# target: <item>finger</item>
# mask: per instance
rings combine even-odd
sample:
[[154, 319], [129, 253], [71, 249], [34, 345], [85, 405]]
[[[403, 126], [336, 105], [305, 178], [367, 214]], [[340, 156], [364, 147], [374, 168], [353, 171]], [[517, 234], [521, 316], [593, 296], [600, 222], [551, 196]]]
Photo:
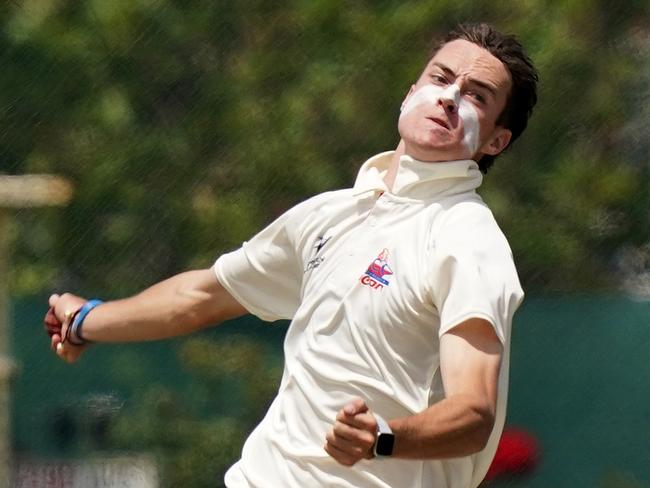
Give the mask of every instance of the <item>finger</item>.
[[363, 415], [363, 413], [354, 414], [350, 414], [346, 412], [345, 408], [343, 408], [337, 413], [336, 420], [338, 421], [342, 421], [348, 423], [358, 415]]
[[338, 437], [345, 438], [343, 439], [351, 440], [356, 438], [356, 429], [342, 422], [337, 421], [332, 427], [333, 433]]
[[60, 334], [53, 334], [51, 338], [51, 347], [52, 351], [56, 352], [57, 346], [61, 341], [61, 337]]
[[68, 363], [72, 363], [76, 361], [80, 355], [79, 348], [68, 343], [59, 342], [56, 347], [56, 351], [58, 356], [63, 360]]
[[50, 307], [54, 308], [60, 297], [58, 294], [53, 294], [49, 297], [48, 302], [50, 306]]
[[339, 418], [337, 415], [337, 421], [347, 425], [353, 428], [371, 432], [375, 432], [377, 429], [377, 423], [374, 415], [370, 412], [367, 413], [364, 413], [353, 416], [348, 416], [344, 415]]
[[324, 447], [325, 451], [333, 458], [339, 463], [346, 466], [351, 466], [355, 464], [359, 459], [351, 456], [330, 443], [326, 443]]
[[360, 398], [355, 398], [343, 407], [342, 411], [348, 415], [354, 415], [368, 411], [368, 407], [364, 400]]
[[376, 428], [376, 421], [373, 414], [370, 410], [352, 415], [350, 415], [346, 412], [344, 408], [337, 413], [336, 420], [354, 426], [361, 428], [367, 429], [371, 428]]
[[375, 440], [375, 435], [368, 430], [355, 428], [341, 422], [336, 422], [333, 426], [332, 430], [335, 436], [352, 442], [365, 448], [373, 444]]
[[65, 361], [66, 359], [66, 347], [64, 343], [60, 342], [56, 344], [55, 351], [58, 357], [63, 360]]
[[364, 442], [360, 443], [354, 440], [351, 440], [337, 435], [334, 431], [330, 431], [326, 436], [326, 441], [341, 451], [346, 453], [351, 456], [358, 458], [365, 457], [368, 453], [374, 442]]

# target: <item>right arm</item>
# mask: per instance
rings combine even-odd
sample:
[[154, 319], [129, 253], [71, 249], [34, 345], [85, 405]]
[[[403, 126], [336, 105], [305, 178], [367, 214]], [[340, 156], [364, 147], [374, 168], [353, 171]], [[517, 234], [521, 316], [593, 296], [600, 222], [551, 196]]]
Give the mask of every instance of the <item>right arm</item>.
[[[154, 285], [133, 297], [104, 303], [91, 311], [83, 322], [83, 339], [93, 342], [130, 342], [163, 339], [187, 334], [217, 323], [246, 314], [247, 310], [235, 300], [219, 282], [211, 268], [182, 273]], [[63, 323], [61, 334], [53, 334], [52, 339], [52, 347], [62, 359], [72, 363], [78, 358], [85, 347], [73, 346], [70, 342], [60, 343], [69, 325], [66, 313], [78, 310], [86, 302], [83, 298], [67, 293], [62, 295], [51, 295], [50, 304], [58, 320]]]

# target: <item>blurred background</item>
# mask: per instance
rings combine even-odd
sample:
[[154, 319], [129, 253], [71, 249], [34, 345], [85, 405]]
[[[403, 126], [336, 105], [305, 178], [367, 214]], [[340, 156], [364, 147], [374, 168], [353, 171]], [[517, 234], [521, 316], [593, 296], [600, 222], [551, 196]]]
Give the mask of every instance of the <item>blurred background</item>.
[[[224, 470], [238, 458], [244, 438], [265, 412], [280, 379], [285, 323], [264, 324], [250, 316], [187, 338], [148, 344], [93, 347], [75, 366], [62, 365], [51, 352], [42, 324], [49, 292], [68, 290], [89, 297], [120, 298], [187, 268], [210, 266], [221, 253], [233, 249], [290, 206], [318, 192], [352, 185], [358, 167], [371, 155], [397, 146], [396, 122], [401, 101], [427, 61], [432, 40], [461, 21], [486, 21], [519, 37], [540, 71], [539, 101], [527, 132], [491, 169], [480, 190], [510, 241], [527, 297], [514, 322], [507, 438], [487, 486], [521, 488], [579, 487], [650, 488], [650, 148], [650, 4], [645, 0], [407, 1], [263, 0], [4, 0], [0, 10], [0, 486], [96, 487], [221, 487]], [[40, 198], [31, 174], [64, 177], [74, 192]]]

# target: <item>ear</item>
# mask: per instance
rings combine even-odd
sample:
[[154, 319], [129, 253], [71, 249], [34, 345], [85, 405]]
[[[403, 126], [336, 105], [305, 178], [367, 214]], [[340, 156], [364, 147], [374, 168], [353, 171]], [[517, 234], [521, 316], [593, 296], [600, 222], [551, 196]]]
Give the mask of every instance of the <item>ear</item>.
[[501, 153], [508, 145], [512, 136], [512, 132], [508, 129], [498, 126], [497, 126], [489, 138], [480, 149], [481, 154], [495, 156]]

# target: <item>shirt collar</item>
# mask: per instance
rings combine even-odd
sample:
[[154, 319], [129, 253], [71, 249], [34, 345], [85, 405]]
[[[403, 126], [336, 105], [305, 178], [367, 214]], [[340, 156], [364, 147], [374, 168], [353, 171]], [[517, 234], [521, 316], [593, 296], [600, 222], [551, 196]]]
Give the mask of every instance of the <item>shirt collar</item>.
[[418, 199], [427, 199], [474, 190], [482, 184], [482, 175], [476, 162], [472, 160], [461, 160], [445, 162], [421, 162], [405, 154], [400, 157], [399, 166], [392, 190], [389, 191], [384, 181], [385, 176], [395, 151], [389, 151], [374, 156], [366, 161], [360, 168], [354, 187], [356, 196], [371, 191], [380, 191], [404, 197]]

